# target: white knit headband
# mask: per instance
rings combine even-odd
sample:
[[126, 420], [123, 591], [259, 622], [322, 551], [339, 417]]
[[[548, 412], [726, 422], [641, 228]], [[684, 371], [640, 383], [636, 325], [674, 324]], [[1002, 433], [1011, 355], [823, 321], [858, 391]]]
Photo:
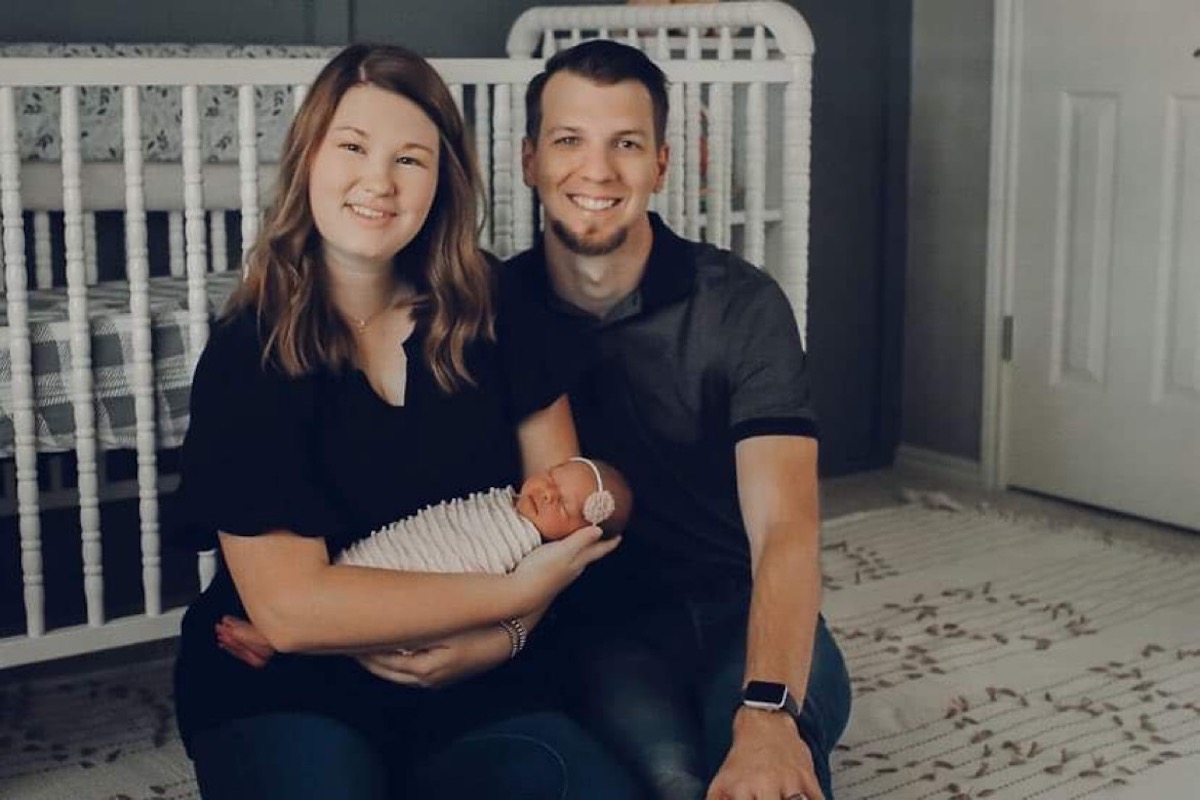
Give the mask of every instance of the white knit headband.
[[615, 511], [615, 500], [611, 492], [605, 489], [600, 471], [593, 461], [585, 457], [570, 457], [569, 461], [583, 463], [591, 469], [597, 484], [597, 489], [587, 497], [583, 507], [583, 516], [586, 521], [594, 525], [598, 525], [609, 518]]

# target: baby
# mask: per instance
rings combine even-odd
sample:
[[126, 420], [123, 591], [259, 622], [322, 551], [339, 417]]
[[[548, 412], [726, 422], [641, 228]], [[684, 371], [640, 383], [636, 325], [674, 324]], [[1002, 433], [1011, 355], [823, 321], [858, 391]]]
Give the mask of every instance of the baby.
[[604, 474], [619, 493], [628, 491], [619, 475], [607, 465], [577, 456], [527, 479], [517, 494], [510, 487], [498, 488], [427, 507], [416, 514], [386, 526], [347, 548], [336, 558], [337, 563], [412, 571], [458, 573], [467, 572], [508, 573], [521, 559], [544, 541], [558, 539], [590, 524], [603, 527], [608, 534], [623, 526], [611, 519], [617, 507], [612, 492], [605, 488]]

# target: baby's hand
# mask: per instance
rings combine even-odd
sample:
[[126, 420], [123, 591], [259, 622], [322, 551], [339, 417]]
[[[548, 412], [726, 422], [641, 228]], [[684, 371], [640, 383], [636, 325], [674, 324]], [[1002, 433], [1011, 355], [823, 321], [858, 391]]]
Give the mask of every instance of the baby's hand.
[[227, 615], [214, 627], [219, 646], [228, 653], [254, 668], [263, 668], [277, 652], [264, 636], [248, 621]]

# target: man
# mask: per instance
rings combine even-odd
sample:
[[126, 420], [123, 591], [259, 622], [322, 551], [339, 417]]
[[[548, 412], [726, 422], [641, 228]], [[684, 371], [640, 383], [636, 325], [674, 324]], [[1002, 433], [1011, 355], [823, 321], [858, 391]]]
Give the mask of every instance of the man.
[[840, 653], [818, 614], [821, 591], [816, 436], [804, 356], [791, 308], [774, 280], [727, 252], [676, 237], [648, 208], [651, 196], [662, 188], [669, 156], [665, 133], [668, 106], [664, 75], [641, 51], [613, 42], [595, 40], [552, 57], [527, 91], [527, 137], [523, 143], [524, 182], [538, 191], [546, 226], [540, 243], [505, 266], [504, 286], [540, 300], [582, 334], [595, 353], [571, 399], [584, 452], [615, 464], [628, 479], [635, 493], [634, 518], [618, 551], [595, 566], [564, 596], [556, 624], [578, 658], [574, 669], [562, 669], [585, 719], [633, 764], [658, 797], [830, 799], [829, 754], [849, 715], [849, 685]]

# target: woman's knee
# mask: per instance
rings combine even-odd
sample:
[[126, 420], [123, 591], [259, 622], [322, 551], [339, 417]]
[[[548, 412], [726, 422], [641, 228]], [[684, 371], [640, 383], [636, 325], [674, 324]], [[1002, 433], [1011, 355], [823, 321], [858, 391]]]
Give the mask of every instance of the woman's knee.
[[387, 779], [384, 764], [377, 751], [365, 735], [343, 723], [315, 714], [283, 713], [256, 716], [232, 721], [214, 729], [197, 733], [192, 743], [191, 752], [202, 797], [213, 800], [227, 800], [284, 798], [295, 799], [343, 797], [355, 800], [384, 800], [387, 796]]
[[459, 738], [429, 759], [413, 778], [420, 796], [448, 800], [485, 796], [529, 798], [533, 800], [620, 800], [637, 796], [632, 782], [621, 765], [585, 731], [563, 714], [543, 712], [506, 720]]

